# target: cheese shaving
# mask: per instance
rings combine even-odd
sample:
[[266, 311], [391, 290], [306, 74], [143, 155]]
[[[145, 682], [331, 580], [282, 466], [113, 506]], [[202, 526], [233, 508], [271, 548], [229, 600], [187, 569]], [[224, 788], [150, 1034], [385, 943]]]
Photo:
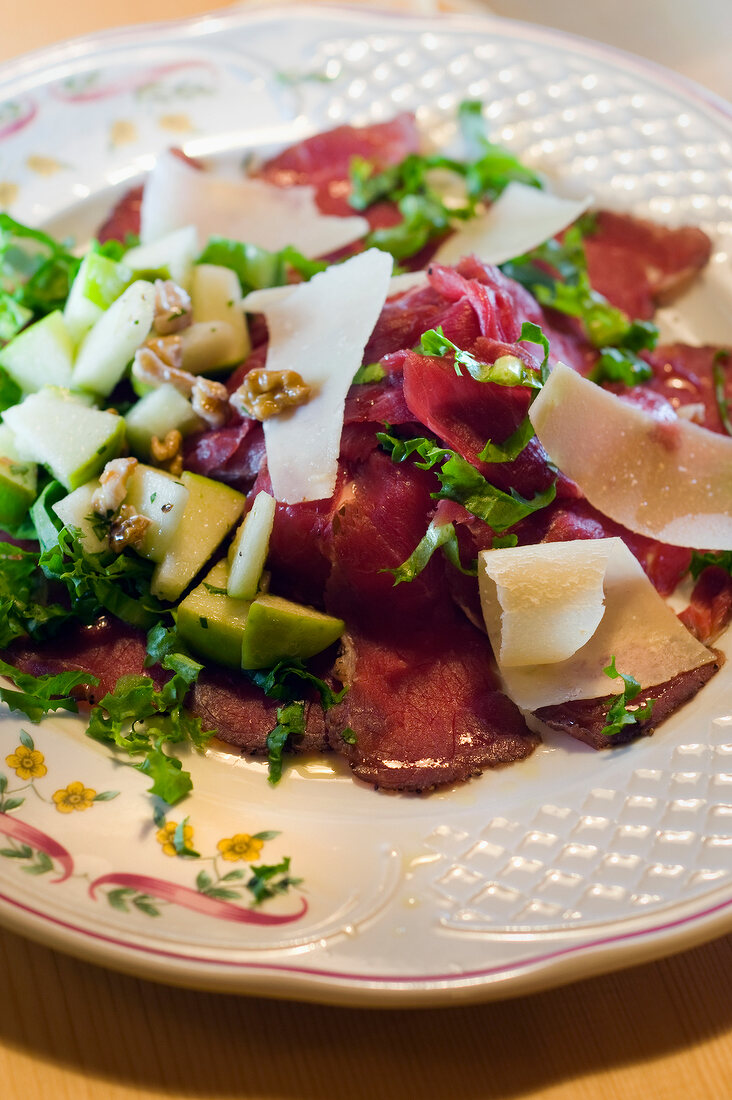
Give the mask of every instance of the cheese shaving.
[[473, 254], [486, 263], [499, 264], [528, 252], [555, 236], [578, 218], [587, 210], [593, 199], [589, 196], [579, 200], [561, 198], [551, 193], [513, 180], [485, 213], [464, 223], [437, 250], [433, 261], [443, 264], [455, 264], [464, 256]]
[[563, 364], [557, 364], [528, 414], [538, 437], [553, 462], [576, 483], [593, 506], [630, 530], [672, 545], [711, 550], [732, 550], [732, 439], [682, 419], [660, 420], [644, 409], [600, 388]]
[[365, 236], [369, 229], [368, 221], [360, 216], [342, 217], [323, 215], [315, 203], [315, 188], [308, 186], [280, 188], [258, 179], [245, 178], [235, 180], [191, 167], [172, 153], [162, 153], [145, 185], [141, 209], [141, 241], [147, 243], [189, 224], [195, 226], [202, 240], [218, 235], [246, 242], [274, 252], [291, 245], [310, 258], [335, 251]]
[[[659, 595], [635, 558], [619, 537], [484, 551], [479, 556], [479, 577], [481, 600], [486, 625], [508, 695], [522, 708], [532, 710], [574, 699], [597, 698], [624, 691], [622, 679], [610, 680], [603, 671], [613, 655], [618, 669], [633, 676], [644, 688], [663, 683], [681, 673], [716, 660], [714, 654], [694, 638]], [[568, 597], [568, 623], [560, 623], [559, 603]], [[589, 640], [582, 642], [593, 621], [597, 624]], [[513, 665], [500, 658], [505, 645]], [[596, 581], [602, 570], [602, 586]], [[575, 642], [579, 646], [566, 657]]]
[[372, 248], [293, 287], [288, 295], [266, 298], [263, 310], [269, 333], [266, 370], [296, 370], [314, 394], [307, 403], [264, 421], [267, 461], [276, 500], [291, 503], [328, 498], [334, 492], [346, 395], [386, 298], [392, 267], [392, 257]]

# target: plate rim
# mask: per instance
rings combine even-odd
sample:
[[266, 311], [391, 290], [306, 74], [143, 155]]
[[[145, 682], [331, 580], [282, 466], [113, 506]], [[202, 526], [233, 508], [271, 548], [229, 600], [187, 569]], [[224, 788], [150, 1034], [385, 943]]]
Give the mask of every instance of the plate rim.
[[[399, 1008], [483, 1001], [518, 996], [664, 957], [732, 931], [732, 887], [726, 886], [689, 900], [674, 903], [666, 921], [659, 912], [654, 925], [602, 935], [516, 962], [448, 975], [361, 975], [260, 961], [205, 959], [163, 948], [128, 942], [121, 937], [84, 928], [0, 893], [0, 922], [9, 929], [85, 960], [141, 977], [206, 990], [315, 1001], [322, 1003]], [[408, 30], [488, 29], [497, 26], [520, 40], [546, 43], [591, 53], [617, 69], [638, 74], [713, 113], [716, 122], [732, 129], [732, 104], [713, 91], [644, 57], [576, 35], [488, 13], [446, 13], [427, 15], [340, 6], [278, 5], [250, 9], [219, 9], [197, 16], [105, 29], [28, 52], [0, 64], [0, 95], [10, 81], [37, 76], [60, 62], [87, 57], [112, 46], [122, 47], [187, 31], [191, 41], [213, 37], [227, 26], [277, 22], [281, 18], [309, 23], [324, 22], [330, 15], [349, 21], [355, 29], [383, 28], [384, 20]]]

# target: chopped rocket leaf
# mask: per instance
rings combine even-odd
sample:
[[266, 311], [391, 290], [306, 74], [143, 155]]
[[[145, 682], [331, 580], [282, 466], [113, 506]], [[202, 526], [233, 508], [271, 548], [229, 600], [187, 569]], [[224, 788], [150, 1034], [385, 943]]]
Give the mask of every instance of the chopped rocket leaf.
[[277, 724], [267, 737], [269, 781], [272, 785], [276, 785], [282, 777], [283, 761], [283, 753], [290, 739], [302, 736], [305, 730], [304, 704], [300, 702], [294, 702], [278, 708], [277, 713]]
[[290, 857], [284, 857], [280, 863], [273, 865], [260, 865], [251, 867], [252, 877], [246, 882], [246, 888], [254, 895], [254, 904], [259, 904], [268, 899], [284, 893], [291, 887], [299, 885], [303, 879], [293, 877], [288, 874], [291, 862]]
[[509, 462], [515, 460], [534, 436], [534, 430], [528, 415], [503, 443], [496, 444], [489, 440], [478, 456], [481, 461], [491, 463]]
[[518, 545], [518, 538], [514, 533], [501, 536], [494, 536], [492, 540], [492, 549], [512, 548]]
[[548, 362], [550, 351], [549, 341], [543, 332], [541, 327], [531, 322], [523, 322], [518, 340], [538, 344], [543, 348], [544, 354], [540, 369], [540, 376], [542, 385], [546, 382], [549, 372]]
[[0, 674], [14, 682], [15, 690], [0, 687], [0, 699], [13, 709], [24, 713], [32, 722], [37, 723], [48, 713], [61, 709], [77, 712], [76, 699], [70, 694], [74, 688], [86, 684], [98, 684], [97, 678], [85, 672], [77, 671], [66, 671], [56, 674], [47, 674], [36, 676], [23, 672], [7, 662], [0, 660]]
[[358, 738], [356, 732], [350, 727], [345, 727], [341, 732], [340, 736], [344, 743], [351, 745], [356, 745], [358, 742]]
[[392, 461], [401, 462], [416, 454], [422, 460], [415, 464], [421, 469], [431, 469], [440, 464], [441, 468], [435, 471], [441, 485], [441, 491], [432, 494], [433, 498], [451, 500], [461, 504], [474, 515], [483, 520], [497, 533], [501, 534], [527, 516], [552, 502], [556, 494], [556, 484], [552, 483], [546, 490], [539, 492], [529, 501], [513, 490], [506, 493], [492, 485], [469, 463], [453, 451], [440, 447], [432, 440], [423, 437], [403, 440], [385, 433], [377, 433], [377, 438], [384, 449], [391, 454]]
[[420, 344], [423, 353], [441, 357], [453, 352], [455, 371], [459, 377], [462, 373], [460, 367], [464, 366], [472, 377], [479, 382], [491, 382], [503, 386], [520, 386], [532, 389], [540, 389], [542, 384], [536, 372], [527, 366], [518, 357], [509, 355], [500, 357], [494, 364], [481, 363], [469, 352], [462, 350], [445, 336], [441, 326], [422, 333]]
[[63, 307], [81, 260], [69, 252], [66, 245], [43, 232], [20, 223], [6, 213], [0, 213], [0, 339], [7, 340], [28, 321]]
[[376, 383], [381, 381], [386, 377], [386, 373], [379, 363], [363, 364], [356, 373], [353, 379], [353, 384], [359, 384]]
[[28, 636], [35, 641], [41, 641], [55, 633], [73, 618], [72, 611], [58, 603], [49, 601], [47, 580], [38, 564], [38, 554], [3, 542], [0, 546], [0, 648], [5, 648], [16, 638]]
[[704, 569], [709, 566], [715, 566], [720, 567], [732, 575], [732, 551], [712, 552], [707, 552], [693, 551], [690, 566], [690, 572], [693, 579], [696, 580]]
[[426, 567], [436, 550], [441, 549], [450, 562], [465, 575], [477, 576], [477, 562], [467, 569], [461, 564], [457, 536], [453, 523], [438, 524], [433, 520], [429, 525], [425, 534], [407, 560], [395, 569], [383, 570], [394, 575], [394, 585], [414, 580]]
[[290, 245], [278, 252], [272, 252], [254, 245], [218, 236], [211, 238], [196, 262], [226, 267], [237, 273], [243, 293], [265, 288], [287, 284], [288, 266], [307, 280], [327, 266], [324, 262], [309, 260]]
[[623, 693], [615, 697], [608, 711], [606, 724], [600, 732], [602, 735], [610, 737], [615, 735], [628, 725], [633, 725], [651, 717], [653, 707], [655, 700], [650, 699], [644, 704], [633, 710], [628, 709], [628, 705], [637, 697], [641, 690], [641, 684], [631, 676], [618, 671], [615, 665], [615, 657], [612, 656], [609, 665], [602, 670], [612, 679], [619, 677], [623, 680], [625, 686]]
[[599, 359], [588, 376], [593, 381], [599, 384], [606, 382], [618, 382], [631, 386], [648, 380], [653, 374], [652, 367], [632, 351], [625, 348], [611, 347], [605, 347], [601, 352]]
[[270, 669], [256, 670], [245, 670], [248, 676], [268, 697], [287, 702], [300, 701], [307, 687], [313, 688], [319, 695], [323, 709], [327, 710], [341, 701], [347, 689], [336, 692], [324, 681], [309, 671], [301, 660], [288, 658], [280, 661]]

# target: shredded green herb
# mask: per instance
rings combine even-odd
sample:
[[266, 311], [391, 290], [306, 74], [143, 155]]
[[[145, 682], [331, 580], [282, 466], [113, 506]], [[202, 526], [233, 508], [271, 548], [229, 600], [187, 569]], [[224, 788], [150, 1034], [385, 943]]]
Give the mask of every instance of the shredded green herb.
[[629, 705], [641, 691], [641, 684], [631, 676], [618, 671], [615, 664], [615, 657], [611, 656], [609, 665], [602, 670], [610, 679], [621, 678], [625, 686], [623, 693], [615, 697], [608, 710], [606, 724], [600, 732], [604, 736], [614, 736], [627, 726], [637, 724], [651, 717], [655, 700], [649, 699], [643, 705], [631, 710]]

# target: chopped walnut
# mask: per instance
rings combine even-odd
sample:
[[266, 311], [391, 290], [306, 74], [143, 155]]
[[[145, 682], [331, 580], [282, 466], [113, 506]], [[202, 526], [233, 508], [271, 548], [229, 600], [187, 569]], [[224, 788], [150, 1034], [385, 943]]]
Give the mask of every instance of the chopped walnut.
[[192, 389], [191, 399], [193, 410], [212, 428], [222, 427], [226, 420], [228, 415], [229, 393], [224, 385], [201, 376], [197, 376]]
[[276, 371], [264, 369], [250, 370], [243, 382], [231, 397], [231, 404], [241, 413], [245, 413], [258, 420], [264, 420], [279, 414], [289, 407], [301, 405], [307, 402], [311, 395], [310, 387], [305, 383], [299, 373], [291, 370]]
[[192, 324], [192, 309], [190, 296], [184, 289], [173, 281], [157, 279], [155, 283], [155, 312], [153, 325], [154, 331], [162, 336], [166, 336], [178, 332]]
[[109, 535], [110, 548], [116, 553], [120, 553], [128, 546], [136, 547], [140, 545], [151, 522], [149, 518], [135, 512], [131, 506], [123, 504], [110, 528]]
[[127, 494], [127, 483], [137, 464], [137, 459], [132, 457], [114, 459], [106, 464], [100, 476], [100, 487], [93, 492], [91, 502], [94, 512], [102, 516], [116, 512], [122, 504]]
[[146, 384], [158, 387], [165, 383], [171, 383], [183, 396], [190, 397], [196, 380], [194, 375], [175, 366], [170, 365], [163, 360], [151, 346], [142, 346], [135, 354], [132, 369], [133, 377]]
[[166, 336], [155, 336], [148, 339], [144, 346], [150, 349], [166, 366], [181, 369], [183, 364], [183, 344], [180, 335], [170, 335]]
[[183, 467], [182, 442], [182, 435], [179, 430], [173, 429], [166, 434], [164, 440], [160, 440], [157, 436], [153, 436], [151, 443], [151, 456], [154, 464], [177, 477], [182, 473]]

